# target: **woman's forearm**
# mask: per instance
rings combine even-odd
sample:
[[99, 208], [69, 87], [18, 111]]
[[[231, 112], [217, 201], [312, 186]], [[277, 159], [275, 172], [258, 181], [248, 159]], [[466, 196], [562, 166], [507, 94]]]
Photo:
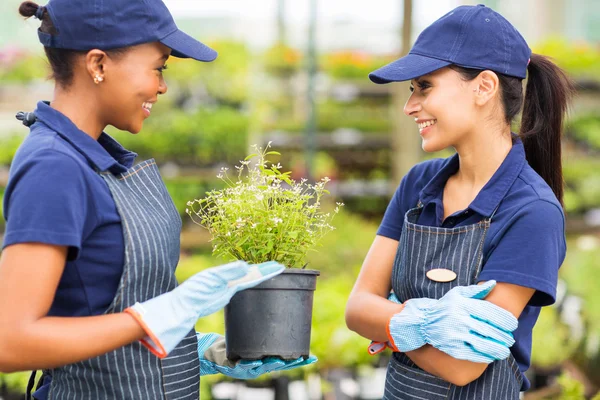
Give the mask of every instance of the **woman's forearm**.
[[422, 369], [451, 383], [458, 386], [463, 386], [477, 379], [487, 368], [487, 364], [479, 363], [456, 359], [445, 353], [429, 345], [425, 345], [419, 349], [405, 353], [414, 363]]
[[384, 342], [388, 341], [387, 330], [387, 326], [390, 319], [393, 315], [400, 312], [405, 307], [401, 304], [398, 304], [371, 293], [354, 293], [348, 301], [346, 309], [346, 323], [349, 329], [368, 339], [380, 342]]
[[11, 372], [27, 370], [53, 368], [95, 357], [116, 349], [145, 337], [145, 332], [131, 315], [124, 313], [118, 313], [91, 317], [45, 317], [36, 321], [25, 323], [15, 326], [0, 326], [0, 372]]

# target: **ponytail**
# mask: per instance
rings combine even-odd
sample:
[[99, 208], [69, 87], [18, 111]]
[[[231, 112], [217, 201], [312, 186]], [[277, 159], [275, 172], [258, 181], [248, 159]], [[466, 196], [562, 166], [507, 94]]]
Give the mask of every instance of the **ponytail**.
[[569, 103], [574, 91], [574, 85], [564, 72], [546, 57], [536, 54], [532, 54], [528, 70], [528, 77], [519, 136], [523, 142], [527, 160], [530, 166], [543, 178], [553, 191], [560, 203], [564, 206], [563, 199], [563, 182], [561, 152], [561, 139], [564, 119]]
[[[548, 184], [563, 207], [563, 181], [561, 151], [561, 141], [563, 122], [569, 103], [574, 91], [574, 86], [572, 82], [563, 71], [546, 57], [532, 53], [528, 67], [528, 78], [524, 102], [523, 97], [522, 79], [497, 73], [499, 79], [501, 91], [501, 99], [504, 111], [505, 122], [510, 125], [519, 112], [524, 103], [519, 135], [523, 143], [527, 160], [529, 164], [544, 180]], [[480, 74], [481, 70], [450, 65], [449, 68], [458, 72], [466, 82], [474, 79]]]

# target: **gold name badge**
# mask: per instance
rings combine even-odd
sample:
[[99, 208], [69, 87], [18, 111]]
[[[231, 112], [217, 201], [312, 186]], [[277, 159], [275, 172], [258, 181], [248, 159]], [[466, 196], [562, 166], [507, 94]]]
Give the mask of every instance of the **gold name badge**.
[[457, 278], [457, 274], [453, 271], [447, 269], [437, 268], [439, 269], [434, 269], [427, 271], [426, 275], [430, 280], [438, 282], [451, 282]]

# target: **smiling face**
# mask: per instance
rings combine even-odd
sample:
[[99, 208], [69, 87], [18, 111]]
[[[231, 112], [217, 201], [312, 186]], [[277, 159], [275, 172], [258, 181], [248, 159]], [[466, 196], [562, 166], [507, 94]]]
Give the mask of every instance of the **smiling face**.
[[150, 116], [152, 106], [158, 99], [158, 95], [166, 93], [167, 89], [162, 72], [171, 50], [167, 47], [157, 42], [139, 45], [129, 48], [121, 55], [114, 57], [107, 56], [102, 66], [102, 73], [103, 79], [98, 88], [98, 105], [102, 120], [108, 125], [112, 125], [119, 129], [137, 133], [141, 130], [144, 120]]
[[476, 131], [480, 115], [477, 107], [473, 89], [473, 82], [467, 82], [462, 79], [459, 73], [449, 68], [443, 68], [430, 74], [411, 80], [411, 94], [404, 108], [404, 113], [413, 118], [418, 125], [420, 134], [422, 138], [422, 147], [424, 151], [429, 152], [439, 151], [451, 146], [455, 147], [469, 135]]

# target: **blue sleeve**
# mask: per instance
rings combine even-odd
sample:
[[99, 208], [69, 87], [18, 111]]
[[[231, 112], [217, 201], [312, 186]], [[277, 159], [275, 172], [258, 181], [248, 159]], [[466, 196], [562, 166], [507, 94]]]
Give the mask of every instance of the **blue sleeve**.
[[377, 232], [377, 235], [384, 236], [399, 241], [403, 226], [404, 216], [410, 208], [416, 207], [419, 195], [417, 187], [416, 179], [419, 174], [417, 170], [418, 165], [410, 170], [403, 178], [399, 186], [393, 196], [387, 208]]
[[542, 200], [538, 200], [520, 209], [497, 234], [492, 240], [490, 253], [478, 278], [479, 281], [494, 280], [530, 288], [537, 290], [528, 304], [539, 307], [555, 303], [558, 271], [566, 255], [566, 248], [564, 215], [561, 209], [555, 204]]
[[35, 242], [69, 247], [69, 261], [77, 258], [82, 244], [84, 225], [88, 211], [87, 194], [87, 187], [81, 166], [68, 155], [52, 150], [46, 150], [30, 156], [22, 162], [12, 163], [16, 170], [11, 172], [4, 199], [4, 211], [6, 226], [3, 248], [18, 243]]

